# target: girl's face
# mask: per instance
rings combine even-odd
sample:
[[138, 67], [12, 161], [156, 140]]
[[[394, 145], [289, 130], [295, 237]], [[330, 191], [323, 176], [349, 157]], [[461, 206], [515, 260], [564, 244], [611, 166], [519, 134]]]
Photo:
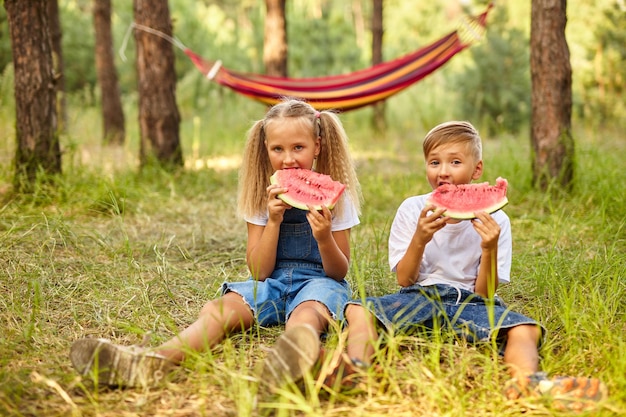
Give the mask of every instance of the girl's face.
[[443, 184], [467, 184], [474, 180], [478, 179], [482, 174], [483, 165], [481, 160], [475, 160], [470, 150], [468, 145], [460, 143], [452, 143], [437, 146], [432, 149], [426, 158], [426, 171], [429, 184], [434, 189]]
[[285, 118], [272, 121], [265, 126], [265, 144], [273, 170], [295, 168], [312, 169], [314, 160], [318, 155], [320, 151], [320, 139], [314, 136], [313, 129], [307, 119], [301, 118]]

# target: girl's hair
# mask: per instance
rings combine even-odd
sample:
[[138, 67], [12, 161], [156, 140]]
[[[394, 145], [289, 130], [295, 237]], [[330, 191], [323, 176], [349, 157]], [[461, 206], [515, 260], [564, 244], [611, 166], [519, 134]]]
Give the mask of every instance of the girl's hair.
[[[310, 129], [313, 138], [320, 138], [320, 152], [316, 160], [316, 172], [328, 175], [333, 179], [346, 185], [346, 192], [360, 215], [361, 191], [356, 174], [354, 164], [349, 151], [347, 135], [337, 115], [331, 111], [318, 111], [305, 101], [294, 99], [286, 99], [270, 108], [263, 119], [255, 122], [248, 132], [241, 168], [239, 174], [239, 189], [238, 208], [239, 214], [245, 217], [250, 217], [267, 211], [267, 194], [266, 189], [270, 183], [270, 176], [274, 173], [265, 144], [265, 127], [270, 123], [277, 123], [287, 118], [301, 118], [303, 128]], [[333, 210], [339, 212], [344, 209], [343, 204], [344, 198], [340, 200]]]
[[431, 151], [438, 146], [446, 144], [463, 144], [467, 145], [469, 150], [476, 161], [482, 160], [482, 147], [481, 138], [478, 132], [471, 123], [464, 121], [450, 121], [440, 124], [432, 129], [425, 137], [423, 143], [423, 149], [424, 157], [427, 158]]

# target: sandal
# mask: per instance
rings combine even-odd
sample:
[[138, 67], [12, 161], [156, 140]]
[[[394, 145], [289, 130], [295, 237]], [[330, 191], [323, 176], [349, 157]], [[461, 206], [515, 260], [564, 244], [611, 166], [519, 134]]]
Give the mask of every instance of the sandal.
[[594, 409], [598, 403], [606, 399], [608, 395], [606, 385], [596, 378], [562, 376], [550, 378], [543, 372], [537, 372], [527, 377], [521, 381], [516, 379], [510, 380], [505, 389], [504, 394], [509, 399], [517, 399], [521, 397], [542, 397], [550, 399], [554, 408], [561, 410], [580, 411]]
[[[342, 354], [330, 367], [331, 371], [319, 377], [323, 379], [323, 386], [337, 392], [355, 392], [364, 391], [363, 387], [367, 378], [367, 372], [371, 366], [358, 359], [354, 358], [349, 358], [346, 354]], [[321, 369], [319, 374], [323, 374], [323, 369]]]

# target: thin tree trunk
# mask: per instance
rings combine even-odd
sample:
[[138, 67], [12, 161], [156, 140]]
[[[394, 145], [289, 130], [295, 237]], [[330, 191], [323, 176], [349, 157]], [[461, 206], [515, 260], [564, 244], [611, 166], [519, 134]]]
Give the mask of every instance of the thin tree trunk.
[[285, 6], [286, 0], [266, 0], [266, 12], [264, 36], [264, 59], [265, 71], [267, 75], [286, 77], [288, 73], [287, 68], [288, 51], [287, 42], [287, 32], [285, 14]]
[[[173, 46], [162, 38], [146, 32], [137, 30], [135, 36], [137, 47], [136, 64], [137, 68], [139, 97], [139, 117], [141, 141], [140, 146], [140, 162], [142, 167], [156, 162], [166, 168], [173, 168], [183, 165], [182, 149], [179, 136], [180, 118], [175, 95], [176, 82], [174, 64], [174, 55]], [[166, 34], [172, 37], [172, 27], [167, 0], [134, 0], [134, 13], [136, 22]]]
[[357, 46], [360, 48], [364, 47], [366, 40], [366, 24], [363, 11], [363, 6], [361, 0], [352, 0], [352, 13], [354, 22], [356, 42]]
[[16, 130], [17, 142], [14, 184], [17, 192], [31, 192], [38, 174], [61, 174], [61, 155], [57, 132], [56, 95], [52, 56], [47, 17], [47, 5], [45, 0], [5, 0], [4, 4], [7, 14], [12, 44], [12, 53], [13, 57], [16, 111]]
[[572, 90], [572, 72], [570, 62], [568, 45], [565, 36], [567, 0], [532, 0], [531, 15], [531, 55], [532, 105], [531, 140], [533, 151], [533, 185], [545, 191], [553, 181], [568, 190], [573, 183], [574, 165], [574, 142], [571, 132]]
[[[382, 48], [384, 31], [383, 18], [383, 0], [373, 0], [372, 25], [372, 64], [375, 65], [383, 62]], [[380, 133], [385, 132], [386, 128], [385, 109], [385, 101], [381, 101], [373, 104], [373, 126], [376, 132]]]
[[48, 15], [49, 29], [53, 58], [53, 69], [56, 82], [56, 101], [58, 120], [58, 128], [59, 132], [65, 132], [67, 127], [67, 116], [65, 90], [64, 75], [64, 64], [62, 48], [62, 32], [58, 4], [58, 0], [48, 0]]
[[103, 126], [103, 139], [105, 144], [122, 145], [125, 140], [125, 119], [123, 111], [117, 75], [114, 62], [113, 45], [113, 40], [111, 28], [111, 0], [94, 0], [93, 9], [95, 36], [95, 56], [96, 70], [101, 93]]

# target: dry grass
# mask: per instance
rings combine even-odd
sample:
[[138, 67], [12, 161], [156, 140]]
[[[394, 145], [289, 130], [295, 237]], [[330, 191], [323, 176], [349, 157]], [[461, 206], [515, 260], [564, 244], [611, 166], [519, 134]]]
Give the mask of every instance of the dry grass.
[[[499, 394], [507, 375], [491, 347], [480, 348], [409, 336], [389, 335], [378, 353], [382, 374], [373, 375], [364, 393], [352, 394], [328, 392], [309, 380], [305, 392], [287, 390], [274, 397], [259, 394], [258, 363], [281, 329], [256, 329], [231, 338], [214, 351], [194, 354], [165, 386], [148, 390], [111, 390], [94, 387], [75, 373], [67, 355], [73, 340], [84, 336], [106, 337], [123, 344], [138, 343], [147, 331], [153, 333], [152, 345], [169, 338], [194, 320], [203, 303], [215, 296], [221, 281], [245, 279], [245, 225], [235, 215], [236, 170], [230, 165], [207, 156], [178, 174], [150, 172], [139, 175], [128, 169], [128, 154], [112, 156], [101, 148], [90, 154], [84, 149], [67, 157], [73, 158], [56, 189], [41, 188], [32, 197], [12, 197], [4, 185], [0, 218], [0, 414], [10, 416], [322, 416], [465, 416], [554, 415], [559, 413], [541, 400], [507, 401]], [[585, 174], [575, 195], [555, 201], [527, 188], [528, 170], [516, 157], [527, 158], [527, 147], [513, 140], [488, 143], [486, 181], [502, 174], [512, 183], [509, 208], [515, 233], [514, 282], [500, 294], [516, 308], [544, 322], [550, 332], [542, 365], [552, 374], [597, 375], [606, 381], [613, 395], [595, 415], [612, 416], [626, 413], [626, 375], [624, 333], [626, 329], [625, 285], [624, 178], [615, 147], [595, 152], [596, 144], [582, 144], [589, 158], [579, 163]], [[366, 199], [362, 224], [354, 230], [351, 281], [356, 294], [382, 294], [396, 289], [386, 263], [386, 239], [395, 209], [404, 197], [426, 191], [419, 154], [410, 142], [398, 141], [355, 148]], [[335, 328], [325, 343], [330, 348], [342, 345], [343, 341]], [[10, 181], [8, 168], [2, 174], [2, 183]], [[89, 157], [89, 169], [82, 163]]]

